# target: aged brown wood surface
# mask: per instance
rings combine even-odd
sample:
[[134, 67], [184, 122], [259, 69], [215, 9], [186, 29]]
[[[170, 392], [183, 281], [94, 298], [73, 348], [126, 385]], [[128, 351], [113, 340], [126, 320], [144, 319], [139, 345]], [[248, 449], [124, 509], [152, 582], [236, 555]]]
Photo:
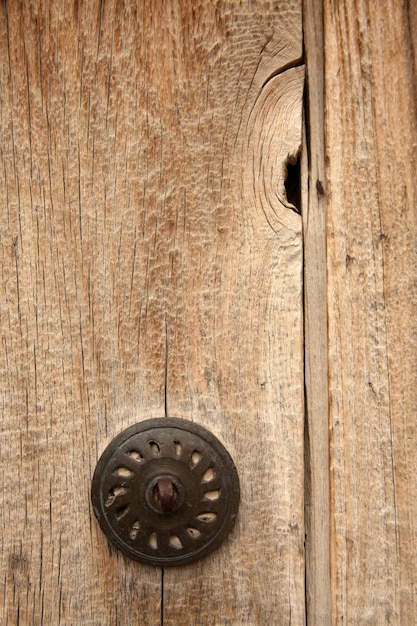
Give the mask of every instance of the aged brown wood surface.
[[[301, 144], [301, 109], [303, 88], [301, 2], [116, 2], [69, 3], [62, 1], [0, 4], [1, 295], [2, 377], [1, 467], [3, 484], [0, 612], [4, 624], [219, 624], [304, 624], [303, 411], [301, 217], [286, 200], [284, 185], [287, 158], [294, 159]], [[165, 414], [189, 418], [207, 426], [228, 446], [241, 477], [242, 501], [237, 525], [229, 542], [203, 562], [165, 572], [128, 561], [107, 546], [89, 507], [90, 480], [99, 454], [114, 435], [137, 420]]]
[[328, 222], [327, 233], [331, 455], [331, 578], [332, 624], [415, 624], [417, 612], [417, 456], [416, 451], [417, 291], [416, 156], [417, 134], [416, 111], [416, 50], [417, 12], [415, 3], [383, 2], [347, 2], [324, 2], [325, 98]]
[[306, 536], [306, 600], [308, 623], [323, 626], [330, 626], [330, 538], [329, 475], [328, 383], [326, 265], [326, 193], [324, 143], [324, 80], [323, 17], [322, 4], [314, 0], [305, 0], [303, 11], [304, 41], [306, 63], [306, 83], [305, 140], [303, 144], [303, 201], [302, 205], [304, 245], [304, 318], [305, 340], [305, 398], [306, 420], [305, 455], [305, 514]]

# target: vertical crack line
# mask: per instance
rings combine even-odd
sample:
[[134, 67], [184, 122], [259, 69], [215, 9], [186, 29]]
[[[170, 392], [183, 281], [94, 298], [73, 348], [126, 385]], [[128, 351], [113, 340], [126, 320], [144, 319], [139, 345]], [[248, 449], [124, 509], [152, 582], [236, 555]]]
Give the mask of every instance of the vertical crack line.
[[165, 320], [165, 361], [164, 384], [164, 403], [165, 417], [168, 417], [168, 365], [169, 361], [168, 357], [169, 343], [169, 330], [167, 321]]
[[[304, 432], [303, 436], [304, 454], [304, 594], [305, 626], [308, 626], [310, 619], [308, 598], [309, 582], [308, 577], [307, 554], [310, 529], [309, 510], [311, 487], [311, 464], [310, 451], [308, 407], [309, 397], [308, 386], [306, 380], [308, 375], [307, 366], [308, 351], [307, 338], [307, 322], [306, 318], [307, 312], [306, 282], [305, 225], [305, 214], [303, 212], [303, 234], [302, 267], [302, 296], [303, 318], [303, 369], [304, 391]], [[309, 166], [310, 163], [308, 141], [308, 105], [306, 84], [305, 83], [303, 98], [303, 128], [301, 161], [300, 184], [301, 202], [305, 202], [307, 206], [303, 207], [303, 211], [308, 214], [308, 188]]]
[[164, 569], [162, 566], [161, 571], [161, 591], [160, 610], [160, 626], [164, 626]]

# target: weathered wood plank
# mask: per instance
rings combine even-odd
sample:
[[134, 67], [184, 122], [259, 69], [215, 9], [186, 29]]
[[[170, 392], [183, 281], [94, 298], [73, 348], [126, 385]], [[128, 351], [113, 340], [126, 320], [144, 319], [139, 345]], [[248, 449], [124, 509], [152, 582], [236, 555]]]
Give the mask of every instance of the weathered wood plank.
[[327, 319], [326, 246], [326, 199], [324, 136], [324, 74], [323, 23], [322, 4], [313, 0], [305, 0], [303, 7], [304, 43], [306, 62], [306, 138], [303, 149], [303, 201], [302, 205], [304, 244], [304, 316], [306, 432], [305, 451], [306, 462], [305, 467], [306, 580], [306, 600], [307, 624], [330, 626], [330, 560], [329, 461]]
[[284, 182], [287, 157], [295, 158], [300, 146], [303, 68], [299, 66], [302, 53], [300, 3], [198, 2], [87, 3], [70, 5], [63, 2], [1, 5], [1, 207], [2, 334], [4, 361], [2, 380], [2, 467], [4, 488], [2, 562], [6, 624], [160, 624], [161, 614], [161, 572], [126, 560], [109, 548], [89, 509], [89, 486], [96, 460], [108, 441], [128, 424], [152, 415], [176, 415], [202, 422], [224, 441], [237, 463], [242, 483], [242, 508], [233, 538], [201, 564], [165, 572], [163, 623], [200, 624], [209, 616], [212, 624], [304, 623], [304, 604], [302, 287], [301, 218], [285, 198]]
[[415, 270], [417, 259], [417, 231], [416, 216], [417, 186], [415, 172], [417, 136], [415, 56], [417, 24], [414, 3], [382, 2], [326, 2], [324, 14], [326, 133], [328, 212], [327, 248], [328, 270], [330, 412], [331, 446], [330, 450], [332, 535], [331, 549], [332, 624], [414, 624], [417, 612], [415, 588], [417, 581], [417, 457], [416, 451], [417, 287]]

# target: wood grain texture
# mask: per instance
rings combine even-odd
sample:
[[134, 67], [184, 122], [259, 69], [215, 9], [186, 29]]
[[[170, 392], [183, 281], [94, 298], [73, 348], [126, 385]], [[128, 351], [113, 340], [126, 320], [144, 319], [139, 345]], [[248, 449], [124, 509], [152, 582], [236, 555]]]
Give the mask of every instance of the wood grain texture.
[[417, 582], [417, 481], [416, 428], [417, 401], [416, 384], [417, 358], [417, 234], [416, 213], [417, 191], [415, 171], [417, 138], [415, 53], [417, 24], [413, 2], [326, 2], [324, 12], [327, 176], [328, 180], [328, 274], [331, 470], [331, 544], [332, 624], [414, 624], [417, 612], [415, 587]]
[[[207, 78], [194, 84], [181, 96], [184, 109], [191, 98], [196, 104], [181, 115], [182, 138], [170, 138], [173, 153], [182, 155], [181, 187], [187, 199], [178, 194], [171, 245], [175, 251], [170, 279], [172, 297], [168, 309], [167, 414], [191, 418], [209, 427], [227, 446], [238, 466], [243, 497], [237, 527], [229, 542], [218, 552], [188, 568], [164, 570], [164, 624], [227, 624], [304, 623], [303, 487], [303, 418], [301, 292], [301, 219], [285, 200], [284, 179], [288, 155], [296, 155], [301, 144], [302, 66], [280, 73], [284, 68], [301, 62], [301, 17], [299, 5], [268, 11], [269, 4], [225, 3], [216, 20], [209, 2], [194, 3], [202, 23], [219, 25], [209, 38], [214, 51], [203, 51]], [[186, 75], [194, 74], [195, 55], [185, 55]], [[195, 25], [186, 26], [196, 36]]]
[[305, 0], [303, 7], [304, 42], [306, 64], [306, 139], [303, 143], [303, 200], [302, 204], [304, 251], [304, 320], [306, 429], [305, 456], [306, 592], [307, 624], [330, 626], [330, 564], [329, 449], [327, 311], [326, 256], [326, 214], [327, 194], [325, 178], [324, 129], [324, 71], [323, 22], [322, 4], [313, 0]]
[[[0, 610], [5, 624], [129, 625], [138, 624], [304, 624], [302, 269], [301, 217], [286, 200], [284, 185], [288, 157], [295, 158], [300, 147], [303, 84], [301, 2], [182, 2], [178, 1], [69, 3], [62, 1], [0, 4], [1, 303], [2, 377], [1, 467], [3, 484]], [[210, 428], [228, 447], [238, 467], [243, 490], [238, 524], [229, 542], [202, 563], [165, 572], [128, 561], [107, 546], [89, 507], [89, 487], [95, 464], [106, 444], [125, 427], [144, 418], [166, 414], [190, 418]]]
[[[127, 54], [110, 25], [104, 28], [99, 4], [77, 15], [68, 3], [1, 3], [1, 228], [2, 419], [1, 428], [3, 501], [2, 588], [2, 624], [160, 624], [161, 572], [144, 567], [139, 586], [137, 566], [110, 552], [93, 518], [89, 503], [90, 482], [95, 463], [105, 441], [134, 418], [164, 410], [164, 355], [158, 353], [156, 316], [150, 315], [151, 328], [139, 342], [139, 294], [143, 294], [154, 248], [154, 239], [144, 241], [136, 257], [135, 234], [144, 218], [137, 206], [141, 193], [134, 175], [139, 157], [134, 131], [136, 92], [127, 85], [132, 76], [118, 68], [128, 62]], [[150, 352], [154, 345], [153, 364], [139, 358], [141, 350]], [[131, 411], [139, 395], [141, 411]]]

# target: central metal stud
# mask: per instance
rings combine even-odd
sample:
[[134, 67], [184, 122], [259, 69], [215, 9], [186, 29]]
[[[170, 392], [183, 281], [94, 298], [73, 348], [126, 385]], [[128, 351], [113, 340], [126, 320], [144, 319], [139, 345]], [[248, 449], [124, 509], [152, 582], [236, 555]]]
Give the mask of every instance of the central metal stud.
[[165, 476], [158, 479], [155, 494], [160, 505], [162, 513], [171, 513], [174, 511], [175, 503], [177, 496], [177, 492], [174, 484], [171, 477]]

